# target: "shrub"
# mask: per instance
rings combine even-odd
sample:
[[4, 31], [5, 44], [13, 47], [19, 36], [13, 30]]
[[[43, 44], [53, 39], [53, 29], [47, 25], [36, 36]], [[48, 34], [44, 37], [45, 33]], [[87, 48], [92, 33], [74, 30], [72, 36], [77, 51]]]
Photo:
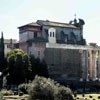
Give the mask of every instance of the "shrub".
[[54, 95], [53, 97], [54, 92], [53, 94], [54, 90], [53, 86], [54, 88], [54, 86], [52, 81], [50, 80], [45, 79], [47, 78], [39, 77], [35, 77], [35, 78], [32, 83], [29, 87], [29, 90], [30, 100], [38, 100], [36, 99], [41, 100], [54, 100]]
[[55, 97], [55, 100], [73, 100], [72, 93], [70, 89], [63, 86], [59, 86], [61, 87], [58, 87], [58, 91]]
[[29, 93], [28, 92], [28, 85], [30, 84], [26, 84], [24, 83], [22, 84], [21, 84], [17, 87], [25, 94]]
[[3, 95], [7, 95], [5, 96], [10, 95], [14, 95], [14, 92], [11, 90], [2, 89], [0, 93]]
[[70, 89], [60, 85], [53, 80], [49, 79], [50, 78], [47, 79], [43, 77], [40, 77], [36, 76], [32, 83], [29, 85], [28, 90], [30, 96], [29, 100], [73, 100], [72, 93]]
[[3, 98], [3, 95], [0, 91], [0, 100], [4, 99]]

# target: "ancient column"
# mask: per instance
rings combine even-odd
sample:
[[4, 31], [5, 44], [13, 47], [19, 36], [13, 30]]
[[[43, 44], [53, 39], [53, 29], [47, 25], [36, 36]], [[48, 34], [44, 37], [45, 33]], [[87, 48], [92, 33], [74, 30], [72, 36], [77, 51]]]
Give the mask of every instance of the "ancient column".
[[89, 53], [89, 70], [88, 68], [89, 74], [89, 79], [92, 80], [92, 50], [90, 48]]
[[81, 56], [82, 58], [81, 57], [82, 65], [82, 79], [84, 80], [88, 80], [88, 50], [82, 50]]
[[98, 63], [97, 74], [99, 81], [100, 79], [100, 52], [99, 50], [98, 59]]
[[97, 77], [97, 67], [96, 60], [97, 62], [96, 51], [94, 50], [92, 50], [92, 80], [94, 80], [95, 81]]

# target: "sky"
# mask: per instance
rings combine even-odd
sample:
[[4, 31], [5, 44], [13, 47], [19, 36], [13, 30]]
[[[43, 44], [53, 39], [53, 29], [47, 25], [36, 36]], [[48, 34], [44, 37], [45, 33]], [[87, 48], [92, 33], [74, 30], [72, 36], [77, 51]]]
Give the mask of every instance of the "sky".
[[100, 9], [100, 0], [0, 0], [0, 31], [4, 33], [4, 38], [7, 39], [11, 39], [11, 38], [19, 40], [19, 32], [18, 27], [32, 22], [36, 22], [38, 20], [48, 20], [58, 22], [69, 23], [69, 21], [74, 19], [76, 17], [73, 15], [77, 14], [76, 15], [77, 20], [79, 18], [83, 19], [85, 22], [84, 28], [83, 35], [87, 42], [88, 43], [94, 42], [95, 43], [100, 46]]

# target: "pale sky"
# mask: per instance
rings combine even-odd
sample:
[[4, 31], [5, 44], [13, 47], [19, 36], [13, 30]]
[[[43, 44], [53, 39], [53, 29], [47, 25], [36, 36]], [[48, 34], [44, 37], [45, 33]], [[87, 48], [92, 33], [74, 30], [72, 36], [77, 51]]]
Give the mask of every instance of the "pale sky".
[[83, 32], [84, 37], [87, 41], [88, 43], [93, 42], [97, 43], [100, 47], [100, 30], [99, 32], [100, 26], [100, 0], [0, 0], [0, 29], [1, 33], [3, 30], [4, 34], [4, 38], [8, 39], [12, 39], [11, 38], [19, 40], [18, 29], [17, 27], [33, 22], [35, 22], [40, 19], [41, 20], [47, 20], [47, 19], [51, 21], [61, 22], [68, 23], [69, 21], [74, 19], [74, 14], [78, 15], [76, 16], [77, 20], [79, 18], [84, 19], [85, 23], [84, 28], [84, 34]]

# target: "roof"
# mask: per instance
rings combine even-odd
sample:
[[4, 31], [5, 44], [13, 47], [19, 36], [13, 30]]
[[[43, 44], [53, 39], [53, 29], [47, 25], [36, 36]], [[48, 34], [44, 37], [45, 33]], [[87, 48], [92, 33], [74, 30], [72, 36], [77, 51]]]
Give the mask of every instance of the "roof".
[[4, 39], [4, 43], [7, 44], [11, 43], [12, 40], [12, 43], [17, 43], [17, 40], [15, 39]]
[[39, 27], [40, 25], [34, 22], [31, 23], [18, 27], [19, 28], [27, 26], [35, 26]]
[[60, 27], [73, 28], [79, 28], [75, 26], [76, 25], [64, 23], [49, 21], [50, 20], [37, 20], [37, 23], [40, 25], [52, 26], [56, 27]]
[[17, 28], [21, 28], [27, 26], [34, 26], [39, 27], [44, 25], [47, 26], [60, 27], [71, 28], [75, 29], [78, 28], [76, 29], [80, 28], [75, 26], [76, 25], [65, 23], [55, 22], [47, 20], [37, 20], [37, 22], [33, 22], [19, 27]]

